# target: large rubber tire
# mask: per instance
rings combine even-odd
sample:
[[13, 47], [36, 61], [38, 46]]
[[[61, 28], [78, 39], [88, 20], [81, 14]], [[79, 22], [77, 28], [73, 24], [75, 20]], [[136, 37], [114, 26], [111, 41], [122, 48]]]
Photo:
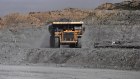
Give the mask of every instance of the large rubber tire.
[[81, 48], [82, 46], [81, 42], [81, 38], [78, 38], [77, 43], [77, 48]]
[[55, 48], [60, 48], [60, 39], [57, 37], [55, 37], [55, 46], [54, 44]]
[[54, 48], [55, 43], [55, 39], [54, 36], [50, 36], [50, 48]]

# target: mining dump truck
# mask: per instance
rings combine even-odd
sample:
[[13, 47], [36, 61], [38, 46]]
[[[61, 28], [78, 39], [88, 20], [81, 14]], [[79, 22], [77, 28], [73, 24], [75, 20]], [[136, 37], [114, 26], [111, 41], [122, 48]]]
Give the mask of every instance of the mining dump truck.
[[83, 34], [85, 29], [83, 27], [83, 22], [51, 22], [53, 23], [49, 26], [50, 36], [50, 47], [53, 48], [59, 48], [61, 44], [62, 45], [69, 45], [69, 47], [74, 48], [80, 48], [82, 47], [81, 42], [81, 38]]

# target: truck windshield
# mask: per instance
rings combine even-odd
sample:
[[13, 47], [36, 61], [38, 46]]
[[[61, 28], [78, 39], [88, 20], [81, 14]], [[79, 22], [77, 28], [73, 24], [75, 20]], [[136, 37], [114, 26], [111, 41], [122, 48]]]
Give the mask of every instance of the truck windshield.
[[82, 27], [76, 26], [74, 28], [75, 30], [79, 30], [83, 28]]

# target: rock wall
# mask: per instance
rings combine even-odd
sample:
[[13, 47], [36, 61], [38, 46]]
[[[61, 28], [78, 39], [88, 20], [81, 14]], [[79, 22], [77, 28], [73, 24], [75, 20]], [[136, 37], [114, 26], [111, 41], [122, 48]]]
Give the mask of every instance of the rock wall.
[[5, 27], [21, 27], [32, 26], [30, 27], [34, 26], [38, 27], [44, 25], [53, 21], [56, 21], [63, 18], [69, 19], [73, 21], [80, 21], [82, 20], [89, 15], [90, 11], [86, 10], [79, 9], [75, 8], [67, 8], [63, 10], [50, 11], [46, 12], [29, 12], [29, 14], [13, 13], [9, 14], [5, 16], [0, 19], [0, 26]]
[[131, 0], [133, 1], [129, 0], [128, 1], [124, 1], [119, 3], [113, 3], [115, 4], [111, 3], [106, 3], [101, 5], [96, 8], [96, 10], [117, 10], [115, 9], [120, 10], [140, 10], [140, 1], [138, 0]]

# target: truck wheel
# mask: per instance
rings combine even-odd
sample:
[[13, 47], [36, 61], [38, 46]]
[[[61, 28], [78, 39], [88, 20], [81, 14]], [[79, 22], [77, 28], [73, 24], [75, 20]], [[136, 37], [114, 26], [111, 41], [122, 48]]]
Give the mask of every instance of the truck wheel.
[[60, 48], [60, 39], [57, 37], [55, 37], [55, 48]]
[[55, 41], [54, 36], [50, 36], [50, 47], [53, 48], [54, 48], [54, 45]]
[[77, 47], [80, 48], [82, 47], [81, 40], [81, 38], [78, 38], [77, 43]]

